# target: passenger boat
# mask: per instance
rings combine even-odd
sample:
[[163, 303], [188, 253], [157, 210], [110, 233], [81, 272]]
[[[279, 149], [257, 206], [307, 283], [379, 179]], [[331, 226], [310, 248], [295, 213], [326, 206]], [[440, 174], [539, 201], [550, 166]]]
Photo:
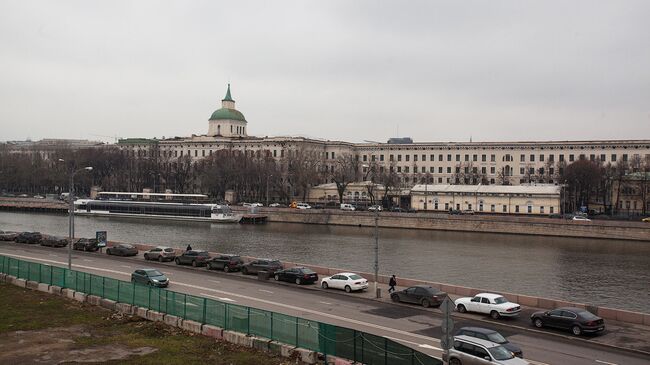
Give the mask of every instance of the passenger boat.
[[74, 214], [79, 215], [109, 217], [122, 217], [152, 219], [194, 221], [222, 223], [237, 223], [242, 219], [242, 215], [234, 214], [227, 204], [215, 204], [205, 203], [208, 199], [207, 195], [199, 194], [144, 193], [116, 192], [99, 192], [96, 199], [79, 199], [74, 201]]

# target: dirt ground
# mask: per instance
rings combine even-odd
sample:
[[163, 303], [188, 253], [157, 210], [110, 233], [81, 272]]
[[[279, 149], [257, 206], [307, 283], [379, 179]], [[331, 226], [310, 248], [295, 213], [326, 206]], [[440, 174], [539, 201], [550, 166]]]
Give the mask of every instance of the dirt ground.
[[191, 333], [156, 322], [150, 322], [134, 316], [126, 316], [97, 307], [72, 301], [59, 297], [6, 284], [0, 282], [0, 364], [63, 364], [86, 363], [117, 364], [195, 364], [251, 365], [264, 364], [274, 365], [295, 364], [295, 362], [250, 349], [244, 348]]

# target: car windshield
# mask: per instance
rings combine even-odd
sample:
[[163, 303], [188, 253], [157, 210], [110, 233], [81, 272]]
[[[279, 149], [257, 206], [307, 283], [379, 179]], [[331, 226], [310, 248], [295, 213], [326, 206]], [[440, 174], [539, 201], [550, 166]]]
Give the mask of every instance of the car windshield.
[[151, 277], [159, 276], [163, 276], [163, 275], [160, 271], [156, 270], [149, 270], [145, 272], [147, 273], [147, 275]]
[[127, 244], [123, 244], [122, 247], [125, 248], [133, 248], [134, 246]]
[[513, 354], [503, 346], [495, 346], [497, 347], [490, 348], [488, 349], [490, 353], [495, 360], [506, 360], [514, 358]]
[[167, 252], [172, 252], [175, 251], [171, 248], [165, 248], [164, 251]]
[[502, 344], [507, 342], [507, 341], [502, 335], [497, 332], [495, 332], [487, 335], [488, 339], [489, 340], [496, 343]]
[[504, 297], [498, 297], [494, 299], [495, 304], [501, 304], [506, 303], [509, 301]]
[[595, 320], [601, 319], [600, 318], [590, 312], [586, 311], [583, 311], [579, 313], [580, 318], [590, 321]]
[[353, 274], [349, 276], [350, 279], [355, 280], [363, 279], [362, 277], [356, 274]]

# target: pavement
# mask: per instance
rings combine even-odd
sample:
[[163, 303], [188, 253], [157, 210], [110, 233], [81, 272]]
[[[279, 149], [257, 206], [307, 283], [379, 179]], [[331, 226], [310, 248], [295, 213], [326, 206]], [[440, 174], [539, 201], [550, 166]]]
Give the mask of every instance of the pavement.
[[[73, 269], [129, 281], [131, 273], [137, 268], [148, 267], [158, 268], [171, 279], [170, 290], [217, 299], [226, 302], [249, 306], [365, 331], [374, 334], [387, 337], [432, 356], [441, 357], [440, 340], [442, 317], [440, 310], [392, 302], [387, 295], [387, 286], [381, 284], [383, 298], [375, 299], [372, 282], [368, 291], [349, 294], [338, 290], [325, 290], [316, 285], [298, 286], [294, 284], [271, 281], [260, 281], [254, 276], [222, 272], [143, 260], [142, 255], [126, 258], [111, 256], [100, 253], [89, 253], [74, 251], [73, 256]], [[592, 364], [619, 365], [650, 364], [650, 327], [607, 321], [607, 330], [602, 335], [574, 337], [568, 333], [545, 329], [539, 330], [531, 326], [529, 316], [534, 308], [525, 308], [519, 317], [494, 320], [485, 315], [453, 313], [455, 328], [467, 326], [493, 327], [514, 343], [522, 347], [525, 358], [533, 364], [582, 365]], [[0, 254], [62, 267], [67, 266], [67, 249], [46, 247], [8, 242], [0, 242]]]

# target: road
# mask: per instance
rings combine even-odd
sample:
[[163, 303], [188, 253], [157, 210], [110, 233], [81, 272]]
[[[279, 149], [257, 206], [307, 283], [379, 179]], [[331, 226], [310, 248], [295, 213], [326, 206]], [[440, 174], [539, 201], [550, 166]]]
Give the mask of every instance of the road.
[[[314, 286], [299, 286], [272, 281], [262, 282], [253, 277], [244, 276], [238, 273], [209, 272], [204, 268], [179, 267], [172, 263], [145, 262], [142, 257], [120, 258], [99, 253], [75, 252], [73, 256], [73, 269], [129, 281], [130, 275], [136, 268], [153, 267], [162, 270], [171, 280], [170, 290], [207, 297], [227, 302], [263, 309], [365, 331], [374, 334], [384, 336], [436, 357], [440, 356], [439, 344], [441, 317], [440, 311], [382, 301], [371, 300], [358, 293], [346, 294], [342, 292], [326, 291]], [[597, 342], [597, 337], [575, 338], [561, 332], [536, 330], [530, 326], [526, 314], [517, 319], [503, 319], [496, 321], [482, 315], [453, 313], [456, 328], [469, 325], [495, 328], [512, 342], [521, 345], [526, 359], [535, 364], [562, 365], [566, 364], [585, 365], [638, 365], [650, 363], [650, 356], [605, 346]], [[67, 266], [67, 250], [6, 242], [0, 242], [0, 254], [62, 267]]]

